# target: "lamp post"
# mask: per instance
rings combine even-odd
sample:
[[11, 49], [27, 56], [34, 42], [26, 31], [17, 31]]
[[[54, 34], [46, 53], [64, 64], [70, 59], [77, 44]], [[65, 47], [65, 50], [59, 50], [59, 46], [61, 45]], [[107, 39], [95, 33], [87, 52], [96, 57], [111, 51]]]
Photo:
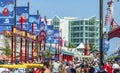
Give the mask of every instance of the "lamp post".
[[99, 11], [100, 15], [100, 61], [102, 64], [103, 60], [103, 43], [102, 45], [103, 39], [103, 0], [100, 0], [100, 13]]

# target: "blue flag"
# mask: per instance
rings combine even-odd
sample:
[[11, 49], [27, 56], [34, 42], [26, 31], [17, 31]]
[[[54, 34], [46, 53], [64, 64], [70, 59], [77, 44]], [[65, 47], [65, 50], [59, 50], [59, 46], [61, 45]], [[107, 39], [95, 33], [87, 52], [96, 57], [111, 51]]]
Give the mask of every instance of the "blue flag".
[[20, 18], [23, 17], [23, 28], [24, 30], [28, 30], [29, 28], [29, 27], [28, 14], [29, 16], [28, 11], [29, 13], [28, 9], [29, 11], [29, 7], [27, 6], [23, 7], [16, 7], [16, 23], [17, 27], [20, 27]]
[[46, 29], [45, 30], [47, 37], [46, 39], [47, 43], [54, 43], [54, 35], [53, 37], [54, 33], [54, 26], [52, 25], [46, 25]]
[[60, 38], [59, 30], [56, 30], [55, 28], [54, 33], [54, 43], [57, 44], [58, 42], [59, 36]]
[[45, 26], [43, 21], [42, 20], [39, 24], [40, 31], [41, 30], [45, 30]]
[[107, 52], [108, 51], [110, 47], [110, 43], [104, 38], [103, 39], [103, 46], [104, 52]]
[[29, 28], [30, 26], [29, 30], [32, 31], [32, 22], [34, 25], [34, 32], [37, 36], [38, 35], [40, 30], [39, 23], [39, 15], [29, 15], [29, 21], [30, 25]]
[[0, 0], [0, 25], [14, 25], [14, 0]]
[[7, 30], [11, 32], [12, 30], [11, 26], [0, 26], [0, 30], [1, 34], [4, 30]]

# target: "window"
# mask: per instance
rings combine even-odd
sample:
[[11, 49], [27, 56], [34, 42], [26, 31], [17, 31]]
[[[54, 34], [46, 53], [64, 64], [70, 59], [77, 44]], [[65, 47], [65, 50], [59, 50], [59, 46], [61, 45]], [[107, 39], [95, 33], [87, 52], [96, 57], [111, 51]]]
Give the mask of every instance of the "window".
[[87, 33], [85, 33], [85, 37], [89, 37], [89, 34]]
[[81, 37], [83, 37], [83, 33], [81, 31], [80, 36]]
[[89, 22], [87, 21], [85, 21], [85, 25], [89, 25]]

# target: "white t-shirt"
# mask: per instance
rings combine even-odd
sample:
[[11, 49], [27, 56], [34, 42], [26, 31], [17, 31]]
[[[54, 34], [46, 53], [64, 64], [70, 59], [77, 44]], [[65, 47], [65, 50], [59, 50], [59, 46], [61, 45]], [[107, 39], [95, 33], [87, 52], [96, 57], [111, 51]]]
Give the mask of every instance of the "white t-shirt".
[[115, 69], [116, 69], [120, 68], [118, 64], [114, 63], [116, 64], [113, 64], [112, 68]]

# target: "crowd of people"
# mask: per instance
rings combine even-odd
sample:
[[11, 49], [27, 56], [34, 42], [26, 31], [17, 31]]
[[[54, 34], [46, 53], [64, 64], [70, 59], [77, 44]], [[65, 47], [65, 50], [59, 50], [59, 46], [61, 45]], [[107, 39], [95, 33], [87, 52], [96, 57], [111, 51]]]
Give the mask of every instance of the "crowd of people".
[[[4, 67], [5, 71], [2, 71], [2, 68], [0, 68], [0, 73], [120, 73], [120, 62], [118, 61], [119, 62], [115, 61], [112, 61], [108, 60], [103, 62], [105, 63], [100, 63], [97, 61], [84, 60], [75, 62], [76, 61], [69, 61], [65, 60], [60, 62], [61, 61], [55, 60], [51, 61], [50, 63], [50, 61], [46, 61], [43, 63], [43, 67], [37, 68], [29, 68], [31, 69], [25, 68], [27, 69], [23, 68], [11, 69], [5, 69]], [[52, 66], [49, 64], [53, 64]]]

